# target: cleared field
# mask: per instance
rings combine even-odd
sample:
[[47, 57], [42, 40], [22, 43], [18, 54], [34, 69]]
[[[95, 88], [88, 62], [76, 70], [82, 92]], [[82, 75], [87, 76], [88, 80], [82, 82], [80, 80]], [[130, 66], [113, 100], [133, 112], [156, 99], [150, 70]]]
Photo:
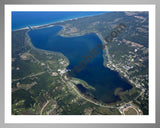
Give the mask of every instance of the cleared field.
[[139, 115], [138, 111], [134, 108], [130, 107], [127, 108], [123, 110], [125, 111], [123, 111], [125, 115]]

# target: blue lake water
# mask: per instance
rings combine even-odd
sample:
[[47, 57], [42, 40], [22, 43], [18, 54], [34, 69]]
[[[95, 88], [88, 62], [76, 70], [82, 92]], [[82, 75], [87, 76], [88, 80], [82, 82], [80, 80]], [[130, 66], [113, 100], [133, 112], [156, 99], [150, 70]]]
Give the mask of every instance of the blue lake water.
[[[81, 36], [73, 37], [62, 37], [56, 34], [63, 28], [59, 26], [54, 26], [54, 27], [39, 29], [32, 30], [28, 32], [29, 35], [33, 44], [36, 48], [38, 48], [46, 50], [59, 52], [63, 53], [69, 60], [71, 64], [66, 68], [71, 69], [78, 64], [83, 58], [81, 57], [84, 56], [88, 55], [88, 51], [92, 51], [95, 47], [96, 48], [98, 43], [102, 43], [98, 36], [96, 34], [92, 33]], [[76, 77], [85, 81], [96, 89], [96, 91], [93, 91], [94, 98], [102, 101], [108, 103], [114, 102], [118, 100], [120, 99], [116, 96], [114, 94], [115, 89], [119, 87], [123, 88], [123, 90], [127, 90], [132, 88], [132, 86], [125, 80], [121, 78], [117, 72], [113, 71], [108, 68], [104, 67], [103, 62], [103, 54], [102, 49], [99, 54], [89, 63], [87, 65], [84, 70], [83, 70], [78, 73], [77, 73]], [[79, 87], [83, 93], [84, 90], [79, 84]]]
[[97, 12], [95, 11], [89, 12], [91, 11], [67, 11], [69, 12], [65, 11], [49, 11], [51, 12], [44, 11], [46, 12], [37, 11], [31, 12], [33, 11], [13, 11], [12, 14], [12, 30], [14, 30], [26, 27], [27, 26], [33, 26], [46, 24], [53, 23], [59, 21], [60, 21], [76, 18], [83, 17], [96, 15], [105, 13], [109, 13], [108, 12], [98, 11]]

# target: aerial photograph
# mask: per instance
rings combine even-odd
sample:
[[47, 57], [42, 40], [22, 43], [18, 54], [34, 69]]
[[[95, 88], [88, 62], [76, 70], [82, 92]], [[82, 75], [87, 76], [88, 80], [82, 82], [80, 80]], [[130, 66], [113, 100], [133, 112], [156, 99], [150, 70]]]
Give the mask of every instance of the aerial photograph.
[[11, 44], [12, 50], [12, 54], [11, 58], [12, 64], [12, 83], [11, 85], [12, 115], [149, 115], [149, 11], [12, 11], [12, 40]]

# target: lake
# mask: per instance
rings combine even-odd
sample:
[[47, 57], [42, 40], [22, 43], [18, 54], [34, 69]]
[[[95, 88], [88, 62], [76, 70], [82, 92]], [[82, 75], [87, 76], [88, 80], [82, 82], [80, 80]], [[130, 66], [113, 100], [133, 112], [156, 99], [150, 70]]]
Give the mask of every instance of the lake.
[[[61, 26], [55, 26], [53, 27], [45, 28], [32, 30], [28, 32], [29, 35], [31, 39], [31, 41], [36, 48], [52, 51], [59, 52], [63, 53], [68, 59], [70, 63], [67, 69], [71, 69], [79, 63], [82, 59], [82, 57], [88, 55], [88, 50], [92, 51], [95, 47], [96, 48], [98, 43], [102, 43], [98, 36], [94, 33], [86, 34], [82, 36], [70, 37], [61, 37], [61, 36], [57, 34], [62, 28]], [[127, 80], [121, 78], [119, 74], [115, 71], [111, 70], [108, 68], [104, 67], [103, 62], [103, 51], [101, 50], [99, 54], [89, 63], [87, 65], [84, 70], [83, 70], [76, 74], [76, 78], [82, 79], [82, 80], [86, 81], [89, 85], [93, 86], [96, 90], [92, 92], [94, 96], [95, 99], [108, 103], [117, 102], [115, 101], [120, 100], [119, 97], [114, 95], [114, 91], [118, 88], [123, 88], [123, 91], [131, 89], [133, 87], [127, 81]], [[85, 91], [79, 84], [78, 86], [81, 92], [85, 92]]]

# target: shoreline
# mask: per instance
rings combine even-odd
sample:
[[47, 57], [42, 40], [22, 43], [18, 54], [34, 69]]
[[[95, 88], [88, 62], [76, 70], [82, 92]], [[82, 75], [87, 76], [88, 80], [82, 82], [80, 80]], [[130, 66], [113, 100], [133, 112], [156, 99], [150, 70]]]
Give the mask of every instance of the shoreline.
[[[108, 108], [112, 108], [119, 109], [119, 105], [117, 108], [116, 104], [120, 102], [122, 104], [126, 104], [124, 102], [116, 101], [118, 102], [107, 103], [101, 102], [97, 101], [99, 100], [95, 101], [91, 98], [87, 97], [83, 92], [82, 94], [78, 88], [77, 90], [76, 84], [75, 86], [74, 82], [78, 82], [78, 83], [83, 85], [84, 87], [88, 89], [95, 90], [95, 88], [90, 85], [85, 81], [81, 79], [74, 77], [73, 76], [73, 80], [71, 80], [69, 85], [71, 85], [71, 86], [80, 97], [85, 100], [96, 105], [100, 107]], [[68, 58], [63, 55], [62, 53], [58, 52], [50, 51], [37, 48], [32, 44], [31, 39], [28, 34], [28, 32], [31, 30], [27, 30], [29, 31], [26, 31], [25, 36], [27, 37], [25, 37], [26, 39], [25, 40], [27, 44], [32, 48], [30, 49], [36, 50], [41, 52], [45, 52], [53, 54], [56, 54], [60, 56], [62, 55], [62, 57], [68, 61], [68, 65], [69, 63], [69, 62]], [[68, 87], [68, 82], [66, 83], [67, 85]], [[62, 77], [63, 83], [64, 81]], [[67, 64], [66, 68], [68, 66]], [[85, 83], [85, 87], [84, 85]]]
[[[63, 25], [59, 25], [47, 24], [49, 25], [45, 25], [35, 26], [34, 30], [35, 29], [46, 28], [56, 26], [61, 26], [62, 28], [63, 29], [59, 31], [58, 33], [60, 36], [68, 38], [66, 37], [70, 37], [81, 36], [92, 33], [98, 36], [98, 37], [105, 46], [105, 49], [103, 51], [103, 58], [104, 60], [104, 55], [108, 56], [107, 57], [108, 62], [109, 62], [113, 63], [112, 62], [110, 58], [110, 56], [107, 45], [104, 44], [108, 44], [107, 43], [103, 38], [101, 34], [95, 31], [89, 33], [85, 33], [81, 34], [83, 33], [79, 33], [76, 35], [72, 35], [72, 34], [68, 36], [62, 35], [64, 34], [59, 34], [60, 31], [62, 31], [64, 29]], [[30, 28], [27, 32], [27, 34], [30, 40], [30, 42], [32, 46], [32, 48], [42, 51], [49, 52], [51, 52], [55, 54], [63, 55], [64, 59], [65, 57], [68, 61], [69, 62], [68, 58], [64, 56], [62, 53], [58, 52], [50, 51], [41, 49], [34, 47], [28, 34], [28, 33], [30, 30]], [[119, 74], [122, 79], [126, 78], [124, 79], [133, 87], [135, 86], [136, 88], [136, 85], [133, 81], [128, 79], [127, 77], [123, 76], [124, 75], [115, 68], [114, 71], [115, 71]], [[114, 70], [113, 69], [105, 65], [108, 63], [104, 61], [103, 63], [104, 67], [109, 68], [110, 70]], [[23, 30], [25, 30], [24, 28]]]

